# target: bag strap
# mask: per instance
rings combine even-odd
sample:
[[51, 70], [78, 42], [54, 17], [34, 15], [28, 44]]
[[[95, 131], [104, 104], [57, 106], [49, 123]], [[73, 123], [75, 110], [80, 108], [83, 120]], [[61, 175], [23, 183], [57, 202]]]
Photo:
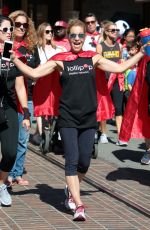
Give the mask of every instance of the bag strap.
[[0, 58], [0, 77], [2, 73], [1, 68], [2, 64], [1, 57]]

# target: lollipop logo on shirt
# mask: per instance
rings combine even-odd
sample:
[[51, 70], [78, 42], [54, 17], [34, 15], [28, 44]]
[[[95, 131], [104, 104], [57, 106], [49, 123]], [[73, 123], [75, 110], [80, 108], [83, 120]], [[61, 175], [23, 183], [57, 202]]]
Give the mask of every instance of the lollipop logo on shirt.
[[69, 73], [69, 75], [78, 74], [83, 74], [87, 73], [92, 70], [93, 70], [93, 66], [91, 65], [85, 64], [83, 65], [76, 65], [67, 67], [67, 69]]

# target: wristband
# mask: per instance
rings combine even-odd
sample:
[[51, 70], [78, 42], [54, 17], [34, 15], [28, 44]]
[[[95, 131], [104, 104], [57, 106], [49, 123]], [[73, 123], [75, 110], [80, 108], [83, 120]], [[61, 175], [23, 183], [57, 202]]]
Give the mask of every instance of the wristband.
[[24, 116], [23, 120], [28, 119], [30, 120], [30, 117], [31, 115], [28, 109], [29, 108], [23, 108]]

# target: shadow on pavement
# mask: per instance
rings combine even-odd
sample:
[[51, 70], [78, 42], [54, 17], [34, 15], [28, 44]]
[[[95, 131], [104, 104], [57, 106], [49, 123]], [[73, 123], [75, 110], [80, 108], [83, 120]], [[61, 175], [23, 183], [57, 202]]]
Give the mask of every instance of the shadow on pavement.
[[106, 179], [110, 181], [125, 180], [131, 180], [136, 181], [143, 185], [150, 186], [150, 171], [141, 169], [125, 168], [118, 168], [118, 169], [109, 173], [106, 177]]
[[116, 150], [112, 152], [112, 153], [116, 158], [122, 162], [125, 162], [127, 160], [131, 160], [129, 161], [140, 163], [140, 161], [143, 155], [143, 152], [130, 150], [128, 149], [119, 149], [121, 150]]
[[57, 210], [62, 212], [65, 213], [71, 214], [71, 212], [66, 209], [64, 205], [65, 197], [63, 189], [58, 189], [51, 187], [46, 184], [38, 184], [34, 186], [36, 187], [32, 189], [28, 189], [19, 191], [15, 191], [11, 190], [10, 193], [12, 195], [20, 195], [18, 196], [24, 195], [33, 194], [39, 195], [40, 200], [45, 203], [50, 205], [57, 209]]

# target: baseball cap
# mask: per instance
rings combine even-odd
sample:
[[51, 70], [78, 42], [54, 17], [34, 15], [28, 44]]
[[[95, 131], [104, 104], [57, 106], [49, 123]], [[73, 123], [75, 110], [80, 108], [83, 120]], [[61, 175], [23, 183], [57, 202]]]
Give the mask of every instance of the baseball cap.
[[67, 28], [68, 26], [68, 24], [64, 21], [57, 21], [56, 23], [55, 21], [54, 27], [62, 27]]

